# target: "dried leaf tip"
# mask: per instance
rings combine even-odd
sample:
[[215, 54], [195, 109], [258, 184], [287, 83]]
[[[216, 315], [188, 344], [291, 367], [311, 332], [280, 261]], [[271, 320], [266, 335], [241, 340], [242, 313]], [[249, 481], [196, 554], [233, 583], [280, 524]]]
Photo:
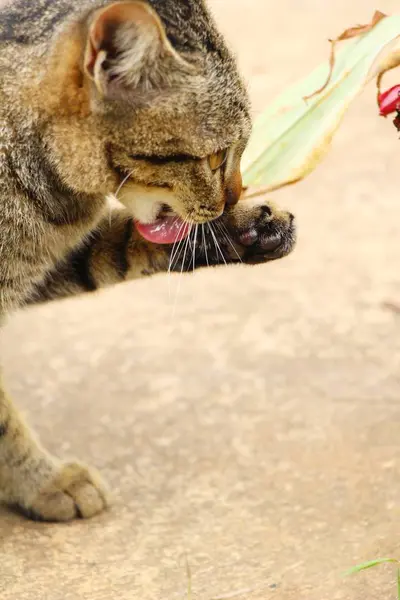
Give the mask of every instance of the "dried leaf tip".
[[377, 24], [385, 18], [387, 18], [387, 14], [376, 10], [370, 23], [363, 25], [358, 25], [348, 28], [341, 34], [337, 38], [328, 40], [331, 45], [331, 49], [329, 63], [329, 70], [327, 78], [323, 85], [318, 89], [309, 95], [305, 96], [303, 100], [308, 101], [325, 90], [331, 82], [336, 60], [336, 44], [339, 42], [348, 40], [367, 33], [373, 29]]

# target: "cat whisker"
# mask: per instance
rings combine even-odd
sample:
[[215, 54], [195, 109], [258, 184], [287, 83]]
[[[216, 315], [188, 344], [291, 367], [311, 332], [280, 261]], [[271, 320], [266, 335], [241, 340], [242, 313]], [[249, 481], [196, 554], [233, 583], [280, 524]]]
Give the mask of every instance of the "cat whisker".
[[207, 245], [205, 235], [205, 231], [204, 224], [201, 225], [202, 233], [202, 239], [204, 247], [205, 255], [207, 266], [209, 266], [208, 253], [207, 249]]
[[173, 270], [177, 265], [182, 254], [182, 251], [185, 245], [185, 241], [186, 243], [188, 242], [188, 238], [182, 238], [178, 243], [177, 249], [174, 255], [173, 261], [171, 261], [171, 270]]
[[176, 252], [173, 263], [171, 264], [171, 268], [169, 272], [169, 273], [177, 267], [179, 261], [181, 256], [182, 256], [182, 252], [184, 248], [185, 242], [187, 240], [181, 240], [178, 244], [177, 252]]
[[[174, 241], [170, 256], [168, 268], [168, 275], [170, 275], [173, 268], [175, 264], [179, 259], [180, 253], [180, 249], [182, 240]], [[169, 276], [168, 281], [169, 295], [169, 299], [171, 299], [171, 280]], [[177, 238], [178, 238], [185, 224], [182, 222], [179, 228]], [[178, 218], [176, 216], [175, 223]]]
[[[177, 242], [177, 241], [174, 242], [170, 257], [168, 273], [172, 270], [174, 260], [181, 244], [182, 240], [182, 239]], [[179, 237], [183, 228], [183, 227], [187, 224], [183, 221], [180, 226], [178, 232], [177, 237], [179, 240]], [[178, 218], [176, 216], [175, 223]]]
[[190, 234], [186, 239], [184, 247], [184, 252], [182, 261], [181, 270], [179, 275], [177, 289], [175, 297], [174, 307], [173, 308], [172, 317], [174, 317], [177, 303], [181, 287], [181, 282], [184, 268], [187, 251], [189, 244], [189, 242]]
[[227, 265], [227, 263], [221, 249], [219, 245], [211, 223], [208, 223], [209, 228], [212, 235], [217, 253], [218, 254], [218, 251], [225, 265]]
[[[170, 276], [173, 270], [178, 263], [182, 253], [184, 246], [185, 238], [181, 238], [178, 242], [174, 242], [173, 247], [170, 258], [168, 271], [168, 275]], [[169, 276], [168, 280], [169, 293], [169, 297], [171, 300], [171, 278]], [[177, 237], [178, 239], [180, 234], [182, 229], [185, 225], [184, 221], [179, 228]]]
[[198, 225], [197, 223], [194, 229], [194, 233], [193, 248], [193, 272], [195, 271], [195, 267], [196, 251], [197, 237], [198, 229]]
[[118, 195], [122, 189], [125, 184], [132, 175], [134, 171], [130, 171], [122, 181], [118, 187], [114, 195], [118, 200]]
[[232, 241], [226, 228], [222, 222], [215, 222], [215, 224], [219, 229], [221, 233], [230, 245], [237, 257], [240, 262], [242, 263], [242, 259], [238, 253]]
[[192, 230], [191, 228], [189, 231], [188, 239], [189, 245], [190, 250], [192, 250], [192, 242], [191, 238]]
[[[185, 263], [187, 252], [191, 243], [190, 236], [190, 232], [186, 239], [186, 242], [183, 256], [182, 261], [182, 263], [180, 275], [182, 275], [185, 269]], [[180, 279], [181, 281], [181, 276]]]

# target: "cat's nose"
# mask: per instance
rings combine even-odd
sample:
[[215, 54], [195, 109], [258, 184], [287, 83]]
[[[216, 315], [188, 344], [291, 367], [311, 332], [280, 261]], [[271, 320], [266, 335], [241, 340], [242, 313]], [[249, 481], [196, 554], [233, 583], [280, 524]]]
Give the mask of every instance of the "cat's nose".
[[241, 173], [239, 169], [230, 176], [226, 178], [225, 183], [225, 202], [227, 206], [232, 206], [236, 204], [239, 200], [241, 196], [243, 188], [242, 179]]

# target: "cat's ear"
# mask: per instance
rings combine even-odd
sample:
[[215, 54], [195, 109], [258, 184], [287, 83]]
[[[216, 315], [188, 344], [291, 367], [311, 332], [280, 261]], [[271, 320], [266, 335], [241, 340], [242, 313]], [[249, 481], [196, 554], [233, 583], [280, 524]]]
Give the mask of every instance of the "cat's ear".
[[87, 75], [94, 81], [99, 92], [106, 97], [118, 97], [134, 90], [138, 93], [150, 92], [154, 88], [159, 88], [175, 79], [174, 75], [192, 72], [193, 68], [174, 49], [168, 39], [163, 25], [157, 14], [146, 1], [139, 0], [115, 2], [95, 14], [89, 28], [84, 60], [84, 68]]

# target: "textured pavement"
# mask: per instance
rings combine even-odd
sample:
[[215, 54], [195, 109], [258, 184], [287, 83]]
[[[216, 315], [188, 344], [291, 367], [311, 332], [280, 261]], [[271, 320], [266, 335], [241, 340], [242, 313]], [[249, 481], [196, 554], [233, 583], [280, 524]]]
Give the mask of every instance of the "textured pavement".
[[[378, 119], [372, 87], [350, 112], [327, 160], [307, 181], [274, 195], [276, 201], [291, 208], [298, 216], [299, 242], [294, 255], [280, 262], [255, 268], [236, 267], [201, 272], [181, 280], [164, 276], [125, 285], [98, 294], [35, 309], [13, 318], [1, 338], [1, 353], [10, 390], [48, 448], [62, 457], [72, 455], [97, 466], [108, 480], [115, 498], [111, 511], [91, 521], [59, 525], [34, 524], [0, 508], [0, 599], [5, 600], [392, 600], [396, 599], [395, 571], [388, 566], [346, 579], [341, 574], [356, 563], [382, 556], [400, 556], [399, 518], [400, 486], [399, 436], [400, 336], [400, 143], [391, 122]], [[395, 1], [354, 0], [351, 6], [344, 0], [213, 0], [216, 16], [240, 57], [257, 112], [292, 79], [305, 74], [328, 55], [327, 38], [356, 23], [369, 20], [375, 8], [395, 13]]]

